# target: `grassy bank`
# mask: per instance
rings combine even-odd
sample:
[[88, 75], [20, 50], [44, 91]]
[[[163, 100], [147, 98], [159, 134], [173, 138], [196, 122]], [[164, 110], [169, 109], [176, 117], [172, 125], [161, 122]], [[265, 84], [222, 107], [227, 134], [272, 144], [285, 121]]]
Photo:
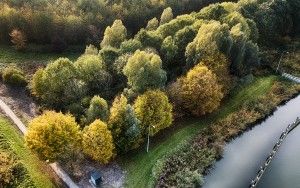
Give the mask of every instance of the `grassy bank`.
[[[1, 139], [0, 148], [2, 148], [1, 145], [8, 145], [8, 147], [4, 147], [9, 152], [13, 153], [22, 165], [26, 170], [26, 176], [22, 175], [22, 178], [17, 179], [20, 182], [32, 182], [34, 186], [40, 188], [44, 188], [57, 187], [52, 181], [48, 171], [50, 168], [40, 161], [37, 156], [32, 153], [28, 148], [24, 146], [24, 141], [22, 136], [14, 126], [7, 119], [0, 115], [0, 127]], [[22, 184], [18, 186], [22, 186]], [[16, 175], [19, 176], [19, 174]]]
[[258, 98], [263, 95], [270, 90], [273, 84], [278, 78], [275, 76], [267, 76], [255, 79], [252, 83], [246, 86], [237, 88], [233, 93], [228, 99], [224, 101], [222, 105], [218, 111], [208, 116], [204, 117], [200, 119], [189, 120], [180, 122], [176, 122], [175, 126], [180, 128], [168, 130], [165, 131], [165, 137], [160, 135], [160, 137], [151, 139], [155, 142], [155, 139], [160, 139], [160, 142], [151, 147], [149, 153], [146, 153], [144, 149], [142, 149], [136, 153], [125, 157], [121, 160], [121, 164], [122, 164], [127, 173], [126, 178], [126, 187], [150, 187], [153, 181], [151, 174], [153, 166], [155, 165], [157, 161], [169, 153], [175, 148], [182, 143], [195, 137], [199, 132], [203, 128], [223, 117], [237, 110], [240, 106], [246, 102], [254, 101]]
[[[20, 52], [16, 51], [13, 47], [10, 46], [0, 45], [0, 63], [3, 64], [12, 63], [16, 64], [33, 63], [46, 64], [51, 61], [53, 61], [60, 57], [66, 57], [72, 60], [74, 60], [79, 57], [82, 52], [75, 52], [75, 50], [71, 50], [66, 52], [61, 53], [41, 52], [37, 52], [34, 50], [29, 50], [25, 52]], [[35, 46], [34, 48], [40, 49], [44, 47], [42, 46]]]

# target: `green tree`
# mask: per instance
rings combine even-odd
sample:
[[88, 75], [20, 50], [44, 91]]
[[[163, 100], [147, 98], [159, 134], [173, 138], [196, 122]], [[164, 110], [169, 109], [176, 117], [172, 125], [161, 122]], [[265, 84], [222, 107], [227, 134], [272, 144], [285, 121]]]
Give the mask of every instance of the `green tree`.
[[202, 25], [199, 30], [197, 35], [194, 40], [190, 43], [188, 45], [186, 48], [186, 52], [185, 54], [188, 62], [190, 66], [198, 63], [201, 58], [206, 55], [212, 54], [218, 52], [224, 53], [225, 55], [229, 55], [230, 50], [231, 50], [232, 43], [232, 39], [230, 35], [229, 28], [227, 24], [220, 24], [220, 22], [214, 21], [211, 22], [206, 24]]
[[145, 135], [148, 133], [148, 129], [150, 126], [150, 134], [153, 135], [160, 131], [161, 130], [168, 127], [172, 124], [173, 119], [172, 110], [172, 106], [169, 102], [168, 98], [165, 94], [164, 92], [157, 90], [151, 90], [146, 92], [142, 95], [137, 98], [134, 103], [134, 107], [135, 113], [137, 117], [141, 122], [141, 127], [143, 135]]
[[121, 43], [120, 47], [120, 51], [122, 54], [127, 53], [133, 53], [137, 50], [142, 48], [142, 43], [139, 41], [135, 39], [130, 39], [128, 40], [127, 40]]
[[86, 48], [84, 54], [87, 55], [98, 55], [98, 50], [95, 46], [90, 44], [91, 45], [86, 46]]
[[82, 141], [83, 151], [93, 159], [103, 164], [107, 164], [111, 159], [113, 156], [114, 148], [113, 139], [110, 131], [105, 123], [99, 120], [96, 120], [88, 126], [84, 128], [82, 136]]
[[172, 20], [173, 18], [173, 13], [171, 7], [169, 7], [165, 9], [164, 10], [161, 15], [160, 21], [160, 25], [162, 25]]
[[166, 73], [162, 68], [162, 62], [159, 56], [155, 54], [151, 53], [147, 53], [144, 51], [137, 50], [133, 55], [129, 58], [127, 63], [123, 70], [124, 74], [127, 78], [128, 80], [128, 84], [133, 90], [138, 92], [142, 92], [148, 89], [154, 89], [164, 87], [167, 77], [166, 78]]
[[111, 76], [107, 70], [106, 69], [106, 65], [98, 55], [91, 55], [85, 54], [81, 56], [80, 56], [74, 64], [76, 69], [79, 74], [80, 79], [84, 81], [86, 84], [90, 92], [95, 93], [106, 91], [110, 85], [111, 81]]
[[29, 124], [27, 133], [25, 135], [25, 141], [28, 147], [37, 153], [42, 159], [54, 161], [65, 157], [74, 150], [80, 146], [81, 133], [78, 125], [76, 122], [74, 117], [70, 115], [65, 115], [61, 113], [57, 113], [53, 111], [48, 111], [33, 119]]
[[146, 28], [146, 30], [150, 30], [148, 31], [153, 30], [154, 30], [158, 28], [159, 24], [159, 22], [157, 18], [155, 17], [153, 18], [152, 19], [148, 21]]
[[108, 105], [105, 99], [104, 99], [99, 96], [95, 96], [91, 99], [89, 107], [86, 112], [86, 119], [85, 124], [89, 124], [94, 121], [94, 120], [99, 119], [103, 121], [106, 121], [108, 117]]
[[48, 64], [45, 69], [40, 69], [34, 74], [32, 79], [30, 83], [30, 87], [32, 94], [42, 101], [46, 105], [58, 109], [62, 109], [66, 106], [74, 102], [79, 100], [85, 94], [86, 90], [85, 83], [79, 80], [78, 79], [78, 73], [73, 63], [69, 59], [65, 58], [60, 58], [52, 63]]
[[198, 116], [203, 115], [207, 113], [211, 113], [213, 111], [218, 108], [223, 97], [222, 88], [217, 81], [216, 75], [205, 66], [199, 64], [196, 66], [187, 73], [186, 77], [182, 77], [177, 80], [170, 88], [169, 93], [172, 99], [176, 106], [182, 107], [192, 113], [193, 115]]
[[120, 153], [124, 153], [128, 151], [136, 148], [140, 145], [141, 137], [141, 133], [139, 125], [140, 123], [138, 119], [136, 118], [133, 107], [129, 104], [125, 96], [121, 95], [122, 96], [117, 96], [114, 100], [114, 101], [110, 110], [110, 115], [108, 123], [110, 129], [112, 133], [117, 150]]
[[105, 30], [103, 40], [102, 39], [101, 46], [102, 48], [106, 46], [110, 46], [118, 48], [122, 42], [126, 39], [127, 33], [127, 31], [121, 20], [115, 20], [111, 27], [109, 25]]
[[175, 57], [177, 55], [178, 47], [175, 43], [172, 37], [171, 36], [167, 36], [169, 37], [165, 38], [162, 44], [160, 51], [161, 51], [164, 62], [170, 63]]

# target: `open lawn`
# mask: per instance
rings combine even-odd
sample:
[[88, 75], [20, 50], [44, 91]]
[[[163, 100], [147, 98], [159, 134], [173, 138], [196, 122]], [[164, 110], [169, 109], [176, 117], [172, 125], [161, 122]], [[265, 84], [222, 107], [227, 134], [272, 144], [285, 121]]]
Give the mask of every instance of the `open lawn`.
[[[16, 51], [13, 47], [10, 46], [0, 45], [0, 63], [6, 64], [7, 63], [13, 63], [17, 64], [24, 63], [33, 63], [46, 64], [51, 61], [53, 61], [60, 57], [66, 57], [70, 59], [70, 60], [74, 60], [78, 58], [82, 52], [74, 52], [79, 50], [72, 50], [62, 53], [39, 52], [35, 52], [29, 50], [25, 52], [20, 52]], [[43, 46], [36, 46], [33, 48], [43, 48]]]
[[22, 136], [16, 128], [5, 118], [1, 115], [0, 116], [0, 133], [6, 143], [8, 143], [9, 147], [12, 151], [17, 157], [26, 169], [30, 178], [30, 179], [34, 184], [36, 187], [40, 188], [44, 188], [57, 187], [52, 181], [48, 171], [46, 171], [50, 168], [47, 166], [39, 160], [37, 156], [32, 153], [28, 148], [24, 146], [24, 141]]
[[232, 95], [225, 100], [219, 110], [212, 114], [208, 116], [198, 119], [176, 122], [175, 128], [171, 129], [165, 131], [165, 136], [159, 135], [159, 138], [156, 137], [152, 138], [152, 142], [157, 142], [157, 144], [153, 144], [150, 148], [149, 153], [146, 153], [144, 148], [130, 155], [127, 155], [120, 159], [120, 162], [127, 173], [126, 178], [126, 187], [131, 187], [135, 188], [142, 187], [149, 187], [153, 182], [151, 174], [153, 167], [157, 161], [169, 153], [177, 146], [185, 141], [193, 138], [203, 127], [207, 126], [221, 118], [224, 117], [238, 109], [244, 102], [251, 101], [255, 100], [269, 91], [274, 82], [279, 77], [273, 76], [267, 76], [263, 77], [257, 78], [249, 85], [237, 88], [233, 91]]

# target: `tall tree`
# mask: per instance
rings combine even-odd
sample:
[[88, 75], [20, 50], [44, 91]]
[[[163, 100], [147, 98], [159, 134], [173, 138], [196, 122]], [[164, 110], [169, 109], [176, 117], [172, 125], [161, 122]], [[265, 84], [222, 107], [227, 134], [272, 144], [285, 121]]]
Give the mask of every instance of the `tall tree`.
[[164, 9], [161, 16], [160, 21], [160, 25], [162, 25], [172, 20], [173, 18], [173, 12], [171, 7], [167, 7], [169, 8]]
[[223, 98], [222, 87], [218, 84], [217, 80], [216, 75], [205, 66], [199, 64], [196, 66], [187, 73], [186, 77], [182, 77], [177, 80], [170, 88], [169, 93], [172, 99], [176, 106], [182, 107], [192, 113], [193, 115], [198, 116], [214, 111], [220, 104], [221, 99]]
[[128, 103], [126, 97], [123, 95], [119, 96], [117, 96], [114, 100], [114, 101], [110, 110], [110, 115], [109, 119], [108, 124], [113, 136], [117, 151], [120, 153], [124, 153], [139, 146], [141, 140], [140, 135], [141, 137], [141, 131], [139, 126], [140, 122], [135, 115], [133, 107], [129, 104]]
[[137, 117], [141, 122], [141, 126], [143, 134], [145, 135], [147, 134], [149, 129], [150, 129], [150, 134], [153, 135], [160, 131], [161, 130], [168, 127], [172, 124], [173, 119], [172, 110], [172, 106], [169, 102], [168, 98], [165, 94], [164, 92], [157, 90], [151, 90], [146, 92], [142, 95], [137, 98], [134, 103], [134, 109]]
[[111, 27], [109, 26], [106, 28], [104, 34], [103, 39], [101, 43], [101, 47], [110, 46], [118, 48], [122, 42], [126, 39], [127, 34], [127, 30], [123, 24], [121, 20], [115, 20]]
[[128, 81], [128, 85], [135, 91], [139, 92], [143, 92], [147, 90], [148, 89], [155, 89], [160, 88], [164, 86], [167, 78], [166, 76], [166, 72], [162, 69], [162, 62], [159, 56], [153, 53], [148, 53], [144, 51], [137, 50], [133, 55], [129, 58], [127, 63], [123, 70], [124, 75], [127, 77]]

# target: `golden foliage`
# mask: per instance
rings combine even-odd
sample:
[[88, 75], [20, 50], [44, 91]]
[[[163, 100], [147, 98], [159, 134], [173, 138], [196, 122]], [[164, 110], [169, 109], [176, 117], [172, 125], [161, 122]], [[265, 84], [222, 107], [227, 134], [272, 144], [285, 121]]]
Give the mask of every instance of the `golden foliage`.
[[141, 122], [142, 129], [145, 134], [147, 130], [150, 125], [151, 134], [153, 135], [160, 131], [161, 130], [168, 127], [172, 124], [173, 119], [172, 110], [172, 106], [169, 102], [168, 98], [164, 92], [157, 90], [151, 90], [146, 92], [135, 100], [134, 106], [135, 112], [137, 117]]
[[66, 115], [52, 111], [48, 111], [43, 114], [39, 116], [32, 120], [29, 124], [28, 130], [25, 136], [26, 145], [31, 149], [37, 153], [40, 157], [46, 160], [55, 160], [60, 159], [64, 157], [80, 145], [81, 133], [78, 125], [76, 122], [74, 117], [70, 115]]
[[113, 152], [115, 148], [114, 144], [113, 143], [113, 139], [111, 133], [108, 129], [107, 125], [103, 122], [100, 120], [96, 120], [88, 126], [84, 128], [83, 133], [82, 141], [83, 151], [93, 159], [98, 161], [102, 163], [103, 164], [107, 164], [113, 156]]

